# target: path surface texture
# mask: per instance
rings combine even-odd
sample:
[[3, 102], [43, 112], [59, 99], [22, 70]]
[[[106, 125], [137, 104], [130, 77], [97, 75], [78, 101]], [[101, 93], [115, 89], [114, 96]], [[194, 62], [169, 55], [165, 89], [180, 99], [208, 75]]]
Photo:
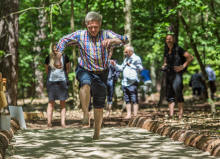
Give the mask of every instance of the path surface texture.
[[12, 155], [5, 158], [12, 159], [59, 159], [64, 159], [68, 158], [73, 159], [143, 159], [156, 159], [160, 158], [165, 159], [203, 159], [214, 158], [216, 157], [209, 156], [209, 152], [203, 152], [194, 148], [184, 146], [182, 143], [173, 141], [169, 138], [157, 135], [150, 132], [144, 129], [123, 127], [119, 128], [113, 127], [109, 127], [107, 128], [103, 128], [101, 132], [101, 140], [92, 140], [93, 129], [79, 129], [75, 128], [39, 130], [35, 129], [31, 129], [23, 130], [19, 132], [14, 136], [14, 140], [12, 143], [14, 146]]

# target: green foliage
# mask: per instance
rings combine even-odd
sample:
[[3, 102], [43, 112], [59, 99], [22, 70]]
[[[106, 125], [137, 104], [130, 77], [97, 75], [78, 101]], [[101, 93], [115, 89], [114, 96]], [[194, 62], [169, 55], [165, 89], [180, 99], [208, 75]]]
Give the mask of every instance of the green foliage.
[[0, 51], [0, 57], [5, 55], [5, 51], [1, 50]]
[[[158, 1], [146, 0], [132, 0], [132, 44], [135, 48], [135, 52], [141, 57], [145, 68], [149, 68], [151, 65], [155, 65], [156, 73], [159, 77], [159, 69], [163, 63], [164, 41], [165, 36], [167, 33], [167, 28], [172, 24], [177, 13], [181, 13], [189, 26], [201, 58], [204, 64], [211, 64], [216, 72], [217, 80], [220, 80], [220, 45], [216, 30], [220, 33], [219, 29], [220, 25], [220, 11], [215, 8], [220, 8], [220, 4], [218, 1], [214, 1], [215, 9], [213, 10], [210, 5], [211, 1], [195, 0], [180, 0], [176, 6], [173, 1], [156, 0]], [[49, 51], [48, 49], [51, 41], [57, 42], [62, 36], [71, 33], [70, 22], [71, 12], [70, 8], [71, 4], [70, 1], [64, 1], [61, 5], [54, 4], [58, 2], [58, 0], [46, 1], [46, 6], [44, 9], [47, 14], [46, 16], [48, 23], [45, 27], [47, 35], [46, 40], [38, 42], [35, 41], [37, 31], [39, 28], [39, 10], [31, 10], [19, 15], [19, 89], [28, 88], [32, 86], [35, 80], [33, 66], [36, 61], [41, 64], [39, 69], [43, 71], [44, 69], [44, 60]], [[102, 28], [112, 30], [117, 33], [124, 34], [124, 13], [123, 9], [125, 4], [124, 0], [111, 1], [107, 0], [97, 1], [88, 1], [90, 3], [86, 6], [87, 0], [78, 1], [74, 0], [74, 16], [75, 30], [81, 29], [85, 29], [84, 18], [87, 12], [92, 10], [99, 12], [103, 15], [103, 21]], [[188, 35], [179, 18], [179, 39], [178, 44], [192, 54], [194, 54]], [[187, 85], [191, 75], [200, 67], [194, 55], [194, 59], [184, 75], [184, 84]], [[38, 7], [42, 6], [41, 1], [27, 0], [20, 0], [20, 10], [30, 7]], [[118, 60], [120, 64], [123, 59], [123, 48], [118, 48], [114, 50], [113, 58]], [[36, 53], [32, 48], [37, 45], [40, 45], [43, 49], [40, 55]], [[52, 23], [53, 29], [50, 33], [49, 22], [49, 17], [52, 12]], [[72, 60], [72, 54], [71, 49], [66, 49], [65, 52]], [[69, 79], [72, 80], [75, 78], [75, 73], [73, 72], [69, 74]], [[4, 52], [0, 51], [0, 57], [4, 55]]]

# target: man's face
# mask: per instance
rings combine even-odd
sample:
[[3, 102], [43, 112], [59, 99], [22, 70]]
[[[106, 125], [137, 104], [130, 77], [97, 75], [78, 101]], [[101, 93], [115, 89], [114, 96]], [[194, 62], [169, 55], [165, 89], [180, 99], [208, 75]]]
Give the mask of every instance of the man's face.
[[126, 57], [130, 57], [133, 53], [132, 51], [126, 48], [124, 50], [124, 54]]
[[166, 37], [166, 43], [169, 44], [173, 44], [174, 43], [174, 39], [173, 36], [169, 35]]
[[100, 30], [101, 26], [100, 22], [96, 21], [89, 21], [87, 25], [87, 28], [90, 34], [94, 37], [96, 37]]

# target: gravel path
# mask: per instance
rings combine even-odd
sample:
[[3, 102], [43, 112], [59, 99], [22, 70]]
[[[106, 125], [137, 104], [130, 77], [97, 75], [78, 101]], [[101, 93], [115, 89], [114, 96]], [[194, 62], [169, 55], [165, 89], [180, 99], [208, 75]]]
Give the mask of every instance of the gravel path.
[[185, 147], [182, 143], [173, 141], [169, 138], [164, 137], [154, 134], [143, 129], [135, 128], [129, 128], [127, 127], [123, 128], [111, 127], [103, 128], [101, 132], [101, 140], [92, 140], [91, 137], [93, 133], [93, 129], [88, 129], [68, 128], [64, 129], [58, 128], [45, 130], [33, 129], [22, 130], [14, 136], [14, 140], [11, 144], [13, 145], [13, 149], [10, 150], [12, 155], [5, 158], [10, 159], [57, 159], [64, 159], [68, 158], [75, 159], [100, 159], [104, 158], [113, 159], [156, 159], [160, 158], [165, 159], [199, 159], [203, 158], [204, 159], [213, 158], [215, 157], [209, 156], [208, 152], [203, 152], [191, 147]]

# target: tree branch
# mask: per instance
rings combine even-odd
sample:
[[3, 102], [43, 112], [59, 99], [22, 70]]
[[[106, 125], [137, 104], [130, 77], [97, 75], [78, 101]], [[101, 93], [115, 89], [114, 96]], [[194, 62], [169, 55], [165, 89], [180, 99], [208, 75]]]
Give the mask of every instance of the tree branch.
[[[16, 15], [17, 14], [24, 13], [30, 10], [40, 10], [46, 8], [44, 7], [29, 7], [31, 8], [26, 8], [26, 9], [15, 12], [13, 12], [8, 15], [1, 17], [0, 20], [5, 19], [10, 16]], [[60, 0], [59, 2], [50, 4], [49, 7], [50, 7], [54, 5], [59, 5], [65, 1], [66, 0]]]

